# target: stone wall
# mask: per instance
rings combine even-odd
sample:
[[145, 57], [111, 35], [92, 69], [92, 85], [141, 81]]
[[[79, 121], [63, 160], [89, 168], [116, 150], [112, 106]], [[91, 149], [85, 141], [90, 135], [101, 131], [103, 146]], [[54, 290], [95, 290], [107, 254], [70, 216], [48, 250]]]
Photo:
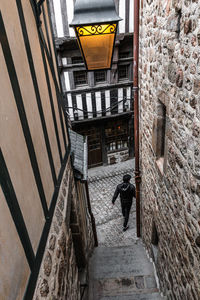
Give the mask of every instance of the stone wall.
[[125, 161], [129, 159], [129, 149], [124, 149], [126, 150], [118, 151], [110, 153], [107, 154], [108, 159], [108, 163], [109, 165], [112, 164], [119, 163]]
[[[92, 250], [94, 245], [93, 237], [91, 233], [92, 229], [90, 225], [86, 228], [90, 233], [89, 240], [90, 248], [84, 249], [88, 253], [80, 252], [77, 253], [76, 248], [76, 244], [74, 244], [73, 233], [73, 219], [77, 219], [77, 230], [82, 233], [80, 229], [81, 225], [79, 222], [79, 215], [76, 210], [77, 206], [77, 193], [72, 170], [69, 161], [62, 180], [62, 181], [53, 219], [43, 259], [35, 292], [33, 299], [37, 300], [42, 299], [54, 300], [61, 299], [80, 300], [80, 284], [77, 258], [81, 259], [81, 255], [88, 259], [89, 254]], [[79, 258], [75, 256], [79, 254]], [[90, 219], [88, 215], [88, 219]]]
[[[140, 137], [142, 184], [141, 188], [142, 208], [142, 234], [149, 253], [154, 259], [160, 282], [161, 289], [168, 299], [200, 299], [200, 267], [199, 263], [200, 255], [199, 241], [200, 229], [200, 66], [200, 29], [199, 25], [200, 7], [198, 0], [142, 0], [141, 4], [140, 33]], [[160, 108], [161, 104], [166, 108], [166, 114], [164, 120], [166, 128], [161, 129]], [[163, 138], [160, 133], [164, 133], [164, 154], [158, 154], [159, 144]]]

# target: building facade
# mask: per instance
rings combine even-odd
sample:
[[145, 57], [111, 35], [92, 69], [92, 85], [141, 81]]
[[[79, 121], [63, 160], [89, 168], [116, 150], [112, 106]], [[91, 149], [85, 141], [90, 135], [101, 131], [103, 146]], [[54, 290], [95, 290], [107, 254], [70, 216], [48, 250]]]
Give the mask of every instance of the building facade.
[[119, 26], [114, 51], [112, 70], [87, 72], [83, 62], [73, 29], [69, 27], [73, 17], [74, 5], [74, 0], [66, 1], [51, 1], [52, 14], [52, 18], [54, 26], [54, 32], [59, 62], [60, 75], [65, 96], [65, 106], [72, 122], [72, 126], [74, 130], [88, 137], [88, 161], [89, 167], [105, 164], [110, 164], [125, 160], [133, 155], [133, 114], [132, 85], [133, 73], [132, 69], [133, 53], [133, 0], [115, 0], [116, 9], [123, 21], [119, 22]]
[[81, 277], [80, 270], [87, 269], [88, 257], [95, 244], [91, 212], [86, 181], [82, 182], [80, 172], [78, 178], [70, 153], [71, 149], [68, 129], [64, 114], [61, 88], [59, 80], [54, 44], [52, 37], [48, 1], [30, 1], [22, 0], [9, 2], [4, 0], [0, 4], [0, 80], [1, 84], [0, 95], [0, 227], [0, 299], [12, 300], [31, 299], [79, 299], [82, 292], [80, 283]]
[[199, 59], [200, 35], [199, 24], [200, 6], [199, 1], [175, 1], [169, 0], [161, 1], [141, 0], [140, 28], [140, 142], [142, 181], [142, 235], [150, 255], [154, 260], [158, 275], [162, 292], [170, 299], [188, 299], [195, 300], [200, 299], [200, 268], [199, 264], [200, 250], [200, 154], [200, 78]]

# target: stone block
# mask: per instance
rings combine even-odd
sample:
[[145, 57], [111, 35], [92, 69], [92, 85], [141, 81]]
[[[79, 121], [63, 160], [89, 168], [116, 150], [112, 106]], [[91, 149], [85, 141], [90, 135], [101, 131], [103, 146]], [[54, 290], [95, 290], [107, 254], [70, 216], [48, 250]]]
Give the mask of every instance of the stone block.
[[52, 258], [50, 253], [48, 251], [46, 255], [45, 255], [43, 267], [44, 267], [44, 273], [47, 277], [48, 276], [51, 274], [52, 266]]
[[200, 91], [200, 80], [199, 79], [195, 79], [197, 80], [194, 80], [194, 89], [193, 90], [195, 94], [198, 94]]
[[180, 89], [182, 87], [183, 83], [183, 72], [180, 68], [177, 72], [176, 77], [176, 84]]
[[192, 22], [189, 18], [189, 20], [185, 21], [184, 26], [184, 33], [187, 34], [190, 32], [191, 32], [192, 28]]
[[144, 289], [144, 277], [142, 276], [136, 276], [135, 278], [134, 276], [135, 284], [137, 289]]
[[145, 280], [145, 287], [149, 289], [154, 288], [158, 287], [157, 286], [156, 282], [155, 277], [151, 276], [146, 277], [144, 278]]
[[53, 251], [55, 249], [56, 237], [55, 235], [51, 235], [49, 242], [49, 249]]
[[40, 291], [40, 295], [43, 297], [47, 297], [49, 293], [49, 287], [48, 283], [46, 279], [43, 279], [42, 283], [41, 281]]
[[168, 18], [167, 20], [167, 24], [166, 28], [168, 31], [177, 32], [178, 32], [179, 24], [179, 20], [178, 15], [174, 13], [175, 14], [171, 14]]
[[177, 68], [175, 63], [171, 62], [170, 62], [168, 66], [168, 78], [170, 82], [175, 83], [176, 81], [176, 68]]

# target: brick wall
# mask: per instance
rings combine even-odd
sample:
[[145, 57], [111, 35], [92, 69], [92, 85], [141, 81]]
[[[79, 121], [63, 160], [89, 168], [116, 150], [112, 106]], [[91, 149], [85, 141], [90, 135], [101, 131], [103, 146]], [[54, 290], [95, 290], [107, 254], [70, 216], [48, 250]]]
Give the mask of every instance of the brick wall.
[[[143, 226], [142, 231], [144, 241], [150, 254], [154, 259], [158, 274], [162, 291], [171, 299], [200, 299], [200, 268], [199, 264], [200, 252], [199, 244], [200, 226], [200, 69], [199, 65], [200, 30], [199, 25], [200, 5], [197, 0], [190, 1], [156, 0], [144, 0], [142, 3], [140, 23], [140, 111], [140, 144], [142, 180], [142, 218]], [[160, 110], [163, 106], [165, 111], [165, 118], [161, 117]], [[163, 148], [163, 154], [159, 149]]]

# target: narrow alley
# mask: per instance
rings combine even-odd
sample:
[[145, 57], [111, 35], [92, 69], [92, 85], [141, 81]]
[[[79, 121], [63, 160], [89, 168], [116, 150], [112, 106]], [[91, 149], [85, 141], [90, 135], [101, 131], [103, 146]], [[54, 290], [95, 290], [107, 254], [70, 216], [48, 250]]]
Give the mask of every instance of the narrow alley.
[[0, 244], [0, 300], [200, 300], [200, 0], [0, 0], [0, 7]]
[[134, 160], [128, 160], [117, 165], [113, 165], [104, 167], [98, 167], [89, 170], [89, 185], [92, 209], [96, 220], [97, 231], [99, 246], [95, 249], [92, 257], [90, 261], [90, 300], [137, 300], [141, 299], [146, 300], [155, 300], [162, 299], [158, 291], [154, 271], [153, 265], [148, 259], [141, 240], [137, 238], [136, 231], [136, 209], [134, 200], [131, 210], [129, 221], [129, 229], [123, 233], [123, 218], [121, 214], [120, 200], [117, 199], [114, 208], [111, 201], [113, 194], [117, 185], [122, 182], [122, 178], [127, 172], [133, 176], [134, 164]]

